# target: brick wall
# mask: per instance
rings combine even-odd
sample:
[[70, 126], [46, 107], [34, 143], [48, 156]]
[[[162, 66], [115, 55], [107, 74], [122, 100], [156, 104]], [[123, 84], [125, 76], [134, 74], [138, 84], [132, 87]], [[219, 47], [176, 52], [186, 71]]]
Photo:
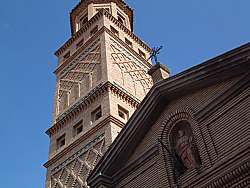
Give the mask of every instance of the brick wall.
[[[153, 145], [158, 144], [159, 155], [152, 158], [146, 163], [131, 171], [121, 177], [118, 182], [117, 187], [166, 187], [179, 184], [182, 187], [206, 187], [210, 185], [218, 188], [221, 182], [228, 185], [236, 185], [242, 187], [250, 179], [244, 171], [239, 172], [237, 182], [234, 176], [230, 181], [222, 175], [228, 173], [228, 178], [231, 173], [238, 168], [247, 169], [249, 158], [244, 154], [247, 141], [249, 141], [249, 127], [250, 121], [249, 114], [250, 110], [249, 87], [240, 90], [240, 83], [244, 82], [244, 78], [240, 77], [235, 77], [228, 80], [186, 95], [180, 97], [167, 104], [165, 109], [150, 130], [145, 136], [139, 145], [135, 148], [134, 152], [129, 159], [125, 167], [139, 160]], [[173, 161], [169, 155], [161, 146], [157, 140], [163, 134], [163, 142], [170, 147], [167, 135], [164, 131], [168, 129], [171, 123], [167, 123], [171, 116], [176, 115], [181, 118], [185, 115], [179, 115], [183, 110], [188, 116], [198, 149], [201, 160], [201, 166], [197, 169], [191, 170], [178, 177], [174, 174]], [[234, 162], [229, 162], [230, 157], [235, 158]], [[222, 178], [219, 183], [214, 180], [219, 178]], [[242, 158], [237, 159], [232, 156], [241, 156]], [[231, 90], [232, 94], [229, 94]]]

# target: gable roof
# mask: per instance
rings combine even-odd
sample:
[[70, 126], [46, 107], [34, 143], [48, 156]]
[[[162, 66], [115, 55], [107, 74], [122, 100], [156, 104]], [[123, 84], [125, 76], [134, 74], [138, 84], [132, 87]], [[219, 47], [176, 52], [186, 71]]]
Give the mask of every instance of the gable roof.
[[107, 183], [107, 184], [112, 182], [111, 177], [113, 173], [118, 171], [125, 163], [134, 150], [154, 123], [168, 102], [180, 96], [190, 92], [210, 85], [219, 81], [222, 81], [232, 77], [246, 73], [250, 74], [250, 43], [247, 44], [200, 64], [167, 79], [159, 82], [154, 85], [127, 123], [115, 140], [106, 152], [88, 178], [87, 181], [90, 185], [96, 185], [97, 182]]

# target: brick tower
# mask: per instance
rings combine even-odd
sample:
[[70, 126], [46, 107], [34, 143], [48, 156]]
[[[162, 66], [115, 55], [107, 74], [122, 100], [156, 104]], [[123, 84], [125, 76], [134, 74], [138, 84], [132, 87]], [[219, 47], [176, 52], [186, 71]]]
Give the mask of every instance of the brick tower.
[[113, 141], [121, 129], [135, 110], [137, 106], [147, 93], [152, 85], [151, 77], [147, 73], [152, 66], [146, 59], [148, 58], [151, 50], [146, 44], [133, 34], [133, 11], [121, 0], [83, 0], [70, 12], [71, 31], [72, 35], [67, 42], [54, 53], [58, 58], [58, 65], [55, 71], [56, 79], [56, 89], [54, 101], [53, 123], [46, 133], [50, 136], [49, 159], [44, 165], [47, 169], [46, 188], [78, 188], [87, 187], [86, 182], [86, 178], [95, 165]]

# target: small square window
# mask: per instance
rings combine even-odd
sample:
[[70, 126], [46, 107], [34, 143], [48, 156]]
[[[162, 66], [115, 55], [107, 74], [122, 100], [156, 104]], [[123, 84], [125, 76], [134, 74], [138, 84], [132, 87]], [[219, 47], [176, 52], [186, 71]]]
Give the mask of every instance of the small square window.
[[138, 48], [139, 54], [140, 56], [146, 59], [146, 56], [144, 52], [143, 52], [139, 49]]
[[85, 14], [85, 15], [81, 17], [79, 21], [80, 25], [80, 28], [84, 26], [82, 25], [85, 25], [88, 21], [88, 14]]
[[57, 139], [57, 149], [58, 149], [64, 146], [66, 142], [65, 141], [65, 134], [63, 135]]
[[90, 32], [91, 37], [92, 36], [96, 33], [98, 32], [98, 26], [95, 26]]
[[102, 115], [101, 106], [98, 107], [98, 108], [91, 113], [91, 119], [93, 123], [95, 121], [102, 117]]
[[107, 11], [108, 12], [110, 12], [110, 9], [108, 8], [96, 8], [97, 13], [98, 12], [103, 9]]
[[117, 17], [118, 21], [124, 25], [125, 25], [125, 18], [119, 13], [117, 13]]
[[127, 121], [129, 117], [129, 113], [128, 110], [127, 110], [119, 105], [118, 106], [118, 115], [122, 118]]
[[81, 121], [77, 123], [73, 128], [73, 135], [75, 136], [79, 134], [83, 131], [83, 122]]
[[64, 59], [68, 59], [70, 56], [70, 51], [66, 53], [63, 57]]
[[110, 30], [116, 35], [119, 36], [119, 33], [114, 27], [110, 26]]
[[77, 48], [81, 47], [83, 45], [84, 41], [84, 39], [81, 39], [76, 45]]
[[126, 37], [125, 39], [125, 43], [131, 47], [132, 49], [133, 46], [131, 41], [129, 41]]

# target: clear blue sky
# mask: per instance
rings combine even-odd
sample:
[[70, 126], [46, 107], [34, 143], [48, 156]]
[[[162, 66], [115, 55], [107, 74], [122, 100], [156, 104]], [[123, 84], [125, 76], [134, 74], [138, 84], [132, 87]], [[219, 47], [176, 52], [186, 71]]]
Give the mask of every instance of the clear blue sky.
[[[45, 176], [45, 170], [42, 165], [47, 159], [49, 139], [44, 132], [50, 126], [55, 78], [52, 72], [56, 66], [56, 59], [53, 54], [55, 50], [69, 38], [70, 33], [68, 12], [77, 4], [78, 0], [1, 0], [0, 5], [0, 53], [1, 71], [0, 75], [1, 85], [1, 103], [0, 114], [1, 118], [0, 145], [0, 188], [44, 188]], [[167, 64], [173, 75], [203, 61], [250, 41], [250, 26], [249, 22], [250, 14], [250, 0], [211, 0], [207, 1], [195, 0], [156, 0], [152, 1], [146, 0], [127, 0], [128, 4], [135, 9], [135, 33], [151, 46], [163, 45], [164, 49], [160, 56], [161, 63]]]

